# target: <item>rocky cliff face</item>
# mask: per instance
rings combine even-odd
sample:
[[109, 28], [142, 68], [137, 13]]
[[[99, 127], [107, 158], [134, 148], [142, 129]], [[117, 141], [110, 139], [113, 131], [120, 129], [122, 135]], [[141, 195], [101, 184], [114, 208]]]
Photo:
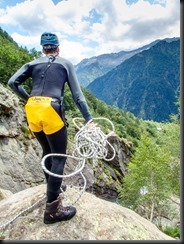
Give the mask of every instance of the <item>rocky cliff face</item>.
[[43, 173], [40, 166], [40, 162], [41, 150], [39, 146], [35, 140], [31, 138], [24, 116], [24, 112], [20, 106], [18, 98], [9, 90], [0, 85], [0, 172], [1, 176], [0, 181], [0, 187], [5, 189], [10, 190], [14, 193], [24, 189], [38, 183], [43, 182]]

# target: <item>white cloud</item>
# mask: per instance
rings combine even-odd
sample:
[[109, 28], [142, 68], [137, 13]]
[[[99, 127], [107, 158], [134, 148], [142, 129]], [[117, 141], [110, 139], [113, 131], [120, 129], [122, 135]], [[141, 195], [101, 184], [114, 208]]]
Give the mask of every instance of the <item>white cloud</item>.
[[[5, 9], [0, 9], [0, 24], [3, 30], [12, 28], [11, 33], [12, 38], [20, 45], [30, 48], [34, 47], [38, 50], [41, 50], [40, 43], [40, 36], [43, 31], [51, 31], [58, 34], [61, 44], [62, 54], [76, 63], [85, 58], [98, 55], [104, 53], [117, 52], [123, 50], [128, 50], [140, 47], [157, 39], [180, 36], [180, 2], [175, 0], [155, 0], [155, 4], [151, 4], [147, 1], [141, 0], [131, 5], [127, 5], [125, 0], [104, 0], [88, 0], [75, 0], [61, 1], [56, 5], [50, 0], [26, 0], [16, 5]], [[90, 12], [93, 8], [99, 16], [101, 21], [96, 23], [90, 21]], [[92, 42], [94, 46], [87, 46]]]
[[[40, 42], [40, 35], [38, 36], [26, 35], [26, 36], [18, 34], [17, 32], [13, 32], [15, 33], [11, 33], [13, 34], [11, 35], [14, 40], [18, 43], [19, 43], [20, 46], [25, 47], [31, 47], [28, 49], [34, 48], [36, 46], [37, 48]], [[39, 51], [41, 51], [41, 45], [40, 48], [39, 46], [40, 50], [36, 49]]]
[[90, 49], [88, 46], [85, 46], [82, 44], [70, 41], [61, 41], [60, 48], [60, 55], [64, 57], [65, 58], [73, 60], [73, 61], [75, 64], [79, 62], [78, 57], [82, 58], [79, 60], [86, 58], [85, 52], [86, 53], [90, 52], [91, 47]]

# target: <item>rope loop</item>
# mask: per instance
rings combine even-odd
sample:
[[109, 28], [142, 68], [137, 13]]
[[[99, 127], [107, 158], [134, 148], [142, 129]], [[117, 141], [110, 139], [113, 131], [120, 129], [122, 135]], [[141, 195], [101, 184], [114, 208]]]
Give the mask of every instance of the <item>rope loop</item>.
[[[64, 178], [73, 176], [78, 173], [80, 173], [83, 169], [85, 165], [85, 160], [84, 158], [80, 158], [75, 156], [63, 154], [53, 153], [51, 153], [46, 155], [42, 158], [41, 163], [41, 165], [44, 171], [48, 174], [52, 176], [60, 178]], [[69, 174], [61, 175], [53, 173], [46, 168], [45, 165], [45, 160], [49, 157], [53, 157], [51, 156], [63, 157], [67, 157], [75, 159], [79, 161], [77, 168], [76, 166], [76, 171], [72, 172], [74, 173]]]
[[[80, 122], [82, 118], [75, 118], [74, 117], [73, 122], [75, 125], [79, 130], [76, 134], [74, 138], [75, 145], [77, 153], [82, 157], [86, 158], [90, 158], [103, 159], [107, 161], [111, 161], [115, 156], [115, 150], [113, 146], [111, 145], [107, 139], [114, 133], [114, 126], [112, 122], [109, 119], [105, 118], [93, 118], [95, 119], [89, 121], [84, 125]], [[109, 124], [110, 122], [111, 130], [108, 134], [105, 134], [97, 124], [95, 124], [91, 125], [91, 121], [95, 121], [96, 120], [106, 120]], [[108, 152], [109, 148], [111, 148], [113, 153], [111, 158], [108, 158]]]

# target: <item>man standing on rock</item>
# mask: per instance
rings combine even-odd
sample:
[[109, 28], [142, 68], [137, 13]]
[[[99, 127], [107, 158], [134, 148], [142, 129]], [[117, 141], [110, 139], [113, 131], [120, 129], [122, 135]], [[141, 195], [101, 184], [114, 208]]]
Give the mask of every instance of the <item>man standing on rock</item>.
[[[9, 79], [8, 84], [13, 90], [25, 103], [25, 111], [30, 130], [32, 131], [43, 149], [43, 153], [42, 157], [51, 153], [66, 154], [67, 144], [67, 124], [63, 105], [64, 87], [65, 83], [67, 82], [72, 94], [73, 99], [86, 122], [92, 120], [85, 98], [80, 88], [72, 63], [65, 59], [59, 56], [59, 41], [56, 34], [48, 32], [44, 32], [41, 36], [41, 43], [44, 56], [36, 59], [31, 62], [25, 64]], [[47, 197], [46, 208], [44, 214], [44, 224], [51, 224], [60, 221], [68, 220], [75, 216], [76, 212], [76, 208], [73, 206], [63, 206], [60, 198], [62, 178], [52, 176], [44, 172], [47, 184]], [[48, 170], [54, 174], [63, 175], [66, 157], [55, 157], [48, 157], [45, 161], [45, 165]], [[22, 85], [28, 78], [32, 78], [32, 86], [30, 94], [26, 92]]]

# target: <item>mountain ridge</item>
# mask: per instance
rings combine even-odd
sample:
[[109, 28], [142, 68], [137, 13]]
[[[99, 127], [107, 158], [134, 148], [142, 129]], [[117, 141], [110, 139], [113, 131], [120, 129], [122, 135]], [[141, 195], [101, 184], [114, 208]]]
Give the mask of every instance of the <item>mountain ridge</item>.
[[[92, 56], [94, 57], [84, 59], [76, 65], [75, 66], [76, 73], [78, 77], [78, 79], [80, 83], [83, 87], [87, 87], [92, 81], [99, 77], [104, 75], [111, 70], [123, 62], [136, 54], [141, 52], [150, 48], [159, 42], [162, 39], [158, 39], [150, 43], [139, 48], [128, 51], [123, 51], [123, 50], [119, 52], [102, 54], [97, 56]], [[175, 38], [166, 38], [162, 40], [164, 40], [168, 42], [170, 42], [180, 39], [177, 37], [173, 37]]]
[[110, 105], [114, 105], [124, 110], [132, 113], [139, 118], [161, 122], [168, 121], [170, 115], [177, 112], [177, 108], [175, 104], [179, 95], [180, 87], [180, 40], [170, 42], [166, 41], [161, 41], [156, 44], [147, 50], [145, 50], [133, 56], [114, 68], [103, 76], [97, 78], [86, 87], [89, 90], [99, 99]]

